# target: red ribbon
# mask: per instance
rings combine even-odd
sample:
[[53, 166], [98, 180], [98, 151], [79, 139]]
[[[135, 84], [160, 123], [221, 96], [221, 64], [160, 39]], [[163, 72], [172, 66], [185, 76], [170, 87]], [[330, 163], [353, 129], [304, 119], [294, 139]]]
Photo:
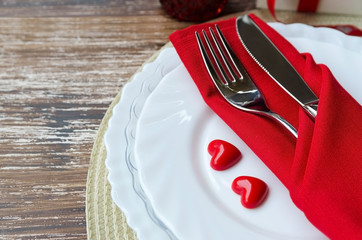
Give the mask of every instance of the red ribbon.
[[269, 11], [275, 20], [279, 22], [279, 21], [276, 16], [275, 10], [275, 6], [276, 0], [267, 0], [267, 4]]
[[[327, 27], [335, 29], [340, 31], [348, 35], [355, 36], [362, 36], [362, 30], [352, 25], [326, 25], [324, 26], [319, 26], [322, 27]], [[297, 10], [299, 12], [316, 12], [318, 6], [319, 0], [299, 0], [299, 2]], [[269, 11], [273, 17], [276, 21], [280, 22], [277, 18], [275, 10], [275, 6], [276, 0], [267, 0], [267, 4]]]

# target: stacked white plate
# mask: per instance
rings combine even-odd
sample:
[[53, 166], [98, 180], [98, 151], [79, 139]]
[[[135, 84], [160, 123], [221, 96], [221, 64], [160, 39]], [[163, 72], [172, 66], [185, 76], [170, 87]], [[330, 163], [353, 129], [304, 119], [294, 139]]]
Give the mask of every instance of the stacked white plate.
[[[109, 181], [112, 187], [112, 198], [120, 209], [127, 215], [128, 224], [137, 232], [139, 240], [181, 239], [185, 240], [254, 239], [327, 239], [305, 217], [303, 213], [292, 203], [287, 190], [245, 143], [235, 135], [223, 121], [206, 106], [187, 71], [181, 62], [174, 48], [170, 47], [162, 50], [154, 61], [146, 65], [123, 90], [120, 102], [115, 106], [105, 138], [107, 153], [106, 165], [109, 171]], [[326, 28], [316, 28], [301, 24], [289, 24], [274, 23], [269, 24], [285, 37], [301, 52], [310, 52], [316, 61], [327, 65], [341, 84], [358, 102], [362, 102], [362, 39], [345, 35], [335, 30]], [[257, 177], [266, 182], [269, 188], [268, 197], [260, 207], [253, 209], [245, 209], [240, 203], [240, 197], [233, 192], [230, 187], [233, 180], [242, 174]], [[229, 170], [219, 172], [212, 170], [209, 164], [210, 158], [207, 149], [209, 142], [215, 139], [223, 139], [235, 145], [243, 154], [242, 160]]]

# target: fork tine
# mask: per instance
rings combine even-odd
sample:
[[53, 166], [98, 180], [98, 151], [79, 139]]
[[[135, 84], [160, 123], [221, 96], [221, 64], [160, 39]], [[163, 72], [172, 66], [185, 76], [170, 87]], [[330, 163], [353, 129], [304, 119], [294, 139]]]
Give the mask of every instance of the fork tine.
[[217, 73], [217, 72], [211, 61], [203, 43], [198, 32], [195, 32], [196, 37], [199, 47], [200, 51], [205, 63], [206, 67], [209, 72], [214, 83], [218, 88], [222, 87], [224, 84], [221, 79]]
[[[232, 60], [228, 49], [226, 48], [225, 43], [226, 40], [221, 37], [224, 37], [220, 35], [220, 29], [219, 31], [216, 24], [215, 27], [218, 32], [218, 40], [212, 28], [210, 26], [209, 30], [212, 37], [214, 43], [226, 68], [228, 72], [232, 78], [232, 82], [233, 80], [235, 82], [237, 79], [242, 78], [242, 74], [239, 71], [235, 66], [234, 61]], [[236, 73], [234, 69], [238, 70], [237, 71], [237, 73]], [[226, 56], [225, 52], [227, 53], [228, 57]], [[230, 63], [230, 59], [232, 63], [231, 65]], [[233, 64], [234, 66], [234, 67], [232, 66]], [[220, 46], [222, 45], [223, 47]], [[221, 41], [221, 45], [220, 43]]]
[[[202, 30], [203, 36], [210, 52], [222, 78], [223, 79], [225, 84], [229, 84], [231, 81], [228, 76], [222, 65], [222, 64], [213, 46], [212, 45], [210, 40], [208, 36], [207, 35], [205, 30]], [[214, 42], [216, 46], [218, 46], [217, 43]], [[220, 53], [218, 50], [220, 49], [218, 49], [216, 50]]]
[[234, 52], [223, 34], [218, 26], [219, 25], [215, 25], [215, 28], [217, 32], [221, 42], [223, 45], [229, 58], [232, 63], [234, 67], [237, 71], [240, 77], [240, 79], [242, 79], [245, 77], [242, 75], [247, 74], [245, 69], [244, 67], [238, 59], [238, 58]]

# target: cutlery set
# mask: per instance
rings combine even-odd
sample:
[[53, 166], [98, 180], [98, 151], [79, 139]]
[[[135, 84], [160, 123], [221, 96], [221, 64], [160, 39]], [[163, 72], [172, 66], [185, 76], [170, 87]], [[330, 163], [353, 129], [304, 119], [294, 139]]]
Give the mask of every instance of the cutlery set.
[[[209, 27], [209, 38], [206, 30], [202, 30], [202, 34], [195, 32], [197, 42], [205, 65], [213, 82], [221, 94], [228, 103], [240, 110], [260, 115], [274, 120], [280, 124], [294, 136], [297, 137], [297, 131], [289, 122], [279, 115], [268, 108], [266, 104], [263, 96], [243, 65], [236, 55], [217, 25], [215, 25], [215, 30]], [[301, 106], [313, 121], [316, 117], [319, 98], [312, 91], [288, 60], [285, 57], [249, 16], [245, 15], [236, 19], [236, 28], [242, 45], [257, 64], [285, 91]]]

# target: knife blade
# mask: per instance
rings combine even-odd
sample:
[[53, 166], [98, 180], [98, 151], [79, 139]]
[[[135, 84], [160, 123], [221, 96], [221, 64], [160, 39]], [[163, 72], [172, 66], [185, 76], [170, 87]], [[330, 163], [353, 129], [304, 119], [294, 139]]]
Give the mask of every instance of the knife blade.
[[270, 77], [275, 81], [300, 105], [301, 105], [311, 119], [315, 120], [317, 113], [318, 102], [319, 100], [292, 65], [257, 25], [248, 15], [237, 17], [236, 26], [238, 34], [243, 45], [249, 54]]

